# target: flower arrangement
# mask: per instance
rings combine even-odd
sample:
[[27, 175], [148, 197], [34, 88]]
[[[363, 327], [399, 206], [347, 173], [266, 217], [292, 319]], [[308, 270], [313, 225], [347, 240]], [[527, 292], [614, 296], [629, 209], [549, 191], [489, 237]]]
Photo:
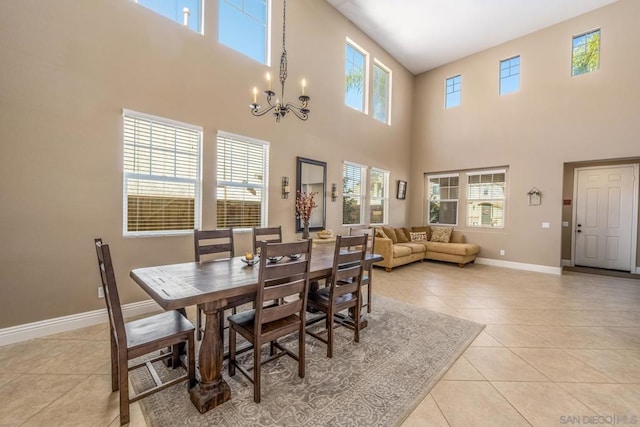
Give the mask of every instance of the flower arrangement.
[[301, 219], [304, 224], [308, 224], [309, 222], [314, 208], [318, 206], [314, 199], [317, 192], [309, 192], [309, 193], [297, 191], [296, 202], [296, 214], [297, 218]]

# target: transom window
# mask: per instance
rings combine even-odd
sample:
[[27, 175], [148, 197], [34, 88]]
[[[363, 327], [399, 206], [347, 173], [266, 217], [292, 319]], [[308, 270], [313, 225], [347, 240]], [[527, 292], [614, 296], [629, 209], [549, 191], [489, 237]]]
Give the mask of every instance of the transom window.
[[364, 220], [365, 179], [366, 173], [366, 167], [355, 163], [345, 162], [343, 166], [343, 225], [364, 225]]
[[123, 232], [125, 236], [138, 235], [176, 234], [190, 232], [199, 226], [200, 206], [200, 188], [201, 184], [200, 161], [202, 128], [150, 115], [124, 110], [123, 115], [124, 178], [123, 183], [124, 205], [123, 220]]
[[446, 79], [445, 88], [445, 108], [450, 108], [458, 106], [461, 104], [461, 75], [457, 75]]
[[270, 5], [269, 0], [219, 0], [219, 14], [218, 18], [219, 32], [218, 36], [219, 42], [261, 63], [269, 65], [269, 50], [268, 46], [269, 34], [268, 17]]
[[500, 95], [504, 95], [510, 93], [518, 91], [520, 83], [520, 56], [515, 56], [515, 57], [501, 61], [500, 62]]
[[386, 224], [388, 221], [388, 191], [389, 173], [390, 172], [375, 168], [371, 168], [370, 177], [370, 201], [369, 205], [370, 215], [370, 224], [378, 225], [379, 224]]
[[368, 85], [367, 67], [368, 55], [365, 51], [352, 41], [347, 39], [345, 50], [345, 104], [359, 111], [366, 113], [366, 96]]
[[427, 176], [428, 188], [427, 201], [427, 224], [457, 225], [459, 188], [459, 174], [447, 174], [445, 175], [431, 175]]
[[260, 227], [267, 225], [268, 175], [269, 143], [219, 131], [217, 138], [217, 228], [244, 227]]
[[600, 36], [600, 29], [573, 37], [572, 44], [572, 76], [576, 76], [598, 70], [599, 66]]
[[390, 124], [390, 114], [391, 86], [391, 71], [381, 63], [375, 59], [373, 69], [373, 117], [383, 123]]
[[468, 210], [467, 211], [467, 226], [473, 227], [504, 228], [504, 216], [506, 193], [506, 170], [497, 170], [493, 171], [487, 171], [471, 172], [467, 173], [468, 186], [467, 191]]
[[157, 13], [186, 26], [195, 31], [202, 33], [202, 0], [133, 0], [137, 3]]

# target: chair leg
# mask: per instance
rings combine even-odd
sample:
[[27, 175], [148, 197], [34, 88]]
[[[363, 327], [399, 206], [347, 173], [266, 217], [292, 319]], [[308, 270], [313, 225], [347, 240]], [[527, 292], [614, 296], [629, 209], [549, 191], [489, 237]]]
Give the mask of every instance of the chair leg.
[[196, 386], [197, 382], [195, 372], [195, 346], [193, 333], [190, 334], [188, 341], [188, 375], [189, 379], [188, 384], [188, 388], [190, 389]]
[[360, 326], [361, 304], [360, 305], [361, 298], [361, 294], [359, 299], [358, 297], [358, 302], [354, 308], [354, 340], [357, 344], [359, 342], [360, 332]]
[[299, 372], [298, 374], [300, 378], [304, 378], [305, 374], [305, 331], [304, 322], [303, 322], [299, 331], [299, 337], [298, 350], [299, 348], [298, 357], [298, 364]]
[[119, 395], [120, 417], [120, 424], [123, 425], [128, 424], [130, 420], [129, 406], [128, 373], [128, 361], [125, 355], [119, 355], [118, 360], [119, 370]]
[[371, 313], [372, 292], [372, 272], [373, 268], [372, 265], [369, 269], [368, 275], [367, 290], [367, 313]]
[[257, 340], [254, 344], [253, 354], [253, 358], [254, 392], [254, 403], [260, 403], [261, 397], [261, 374], [260, 370], [261, 366], [260, 359], [260, 354], [261, 344], [260, 346]]
[[327, 324], [328, 330], [327, 328], [328, 333], [327, 340], [327, 356], [328, 358], [332, 358], [333, 352], [333, 334], [334, 330], [333, 325], [333, 317], [334, 315], [333, 310], [329, 309], [327, 313]]
[[118, 359], [118, 355], [117, 346], [114, 341], [113, 334], [111, 334], [111, 366], [112, 390], [112, 392], [118, 391], [119, 387], [119, 378]]
[[180, 361], [180, 344], [176, 344], [171, 347], [172, 355], [172, 368], [175, 369], [179, 368], [181, 364]]
[[230, 377], [235, 375], [236, 351], [236, 331], [231, 325], [229, 328], [229, 353], [228, 368], [228, 372]]

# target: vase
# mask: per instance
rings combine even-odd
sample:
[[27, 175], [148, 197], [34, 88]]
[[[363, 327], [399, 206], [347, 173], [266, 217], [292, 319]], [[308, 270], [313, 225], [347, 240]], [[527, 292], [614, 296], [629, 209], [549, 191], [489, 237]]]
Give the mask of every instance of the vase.
[[303, 227], [303, 231], [302, 238], [305, 239], [309, 239], [309, 224], [308, 222], [304, 222]]

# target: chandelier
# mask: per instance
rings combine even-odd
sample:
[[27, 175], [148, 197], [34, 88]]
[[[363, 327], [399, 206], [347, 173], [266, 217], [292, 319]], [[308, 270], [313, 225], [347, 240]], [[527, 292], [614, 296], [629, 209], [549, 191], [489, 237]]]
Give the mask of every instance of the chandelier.
[[267, 82], [267, 88], [264, 92], [268, 106], [262, 108], [257, 102], [257, 97], [258, 91], [256, 87], [253, 88], [253, 102], [250, 106], [251, 113], [255, 116], [262, 116], [272, 111], [277, 123], [288, 113], [293, 112], [300, 120], [307, 121], [310, 110], [307, 108], [310, 97], [305, 94], [306, 87], [306, 83], [305, 79], [302, 80], [301, 89], [301, 94], [298, 98], [301, 104], [297, 105], [290, 102], [285, 102], [285, 83], [287, 76], [287, 54], [285, 45], [286, 37], [286, 0], [284, 0], [283, 15], [283, 23], [282, 54], [280, 60], [279, 80], [281, 84], [281, 98], [275, 98], [275, 103], [273, 100], [276, 94], [271, 87], [271, 77], [268, 72], [266, 76]]

